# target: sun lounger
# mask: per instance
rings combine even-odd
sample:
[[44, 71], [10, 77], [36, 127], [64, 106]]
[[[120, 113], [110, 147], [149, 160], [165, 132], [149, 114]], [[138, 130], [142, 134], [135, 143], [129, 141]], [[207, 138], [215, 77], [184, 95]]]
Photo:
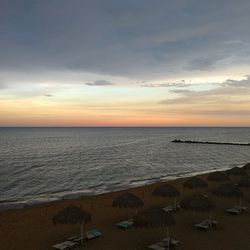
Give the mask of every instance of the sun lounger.
[[200, 223], [194, 224], [194, 227], [198, 229], [206, 230], [210, 230], [216, 228], [218, 224], [218, 221], [212, 220], [213, 221], [207, 220], [205, 220]]
[[85, 235], [81, 236], [79, 236], [75, 235], [70, 237], [65, 241], [64, 242], [58, 243], [52, 246], [54, 249], [65, 250], [72, 249], [78, 246], [84, 241], [93, 239], [101, 236], [102, 234], [100, 230], [96, 229], [92, 229], [88, 231], [87, 231]]
[[175, 246], [179, 244], [179, 241], [173, 238], [165, 237], [167, 238], [165, 238], [161, 241], [165, 244], [163, 245], [167, 245], [169, 240], [170, 240], [170, 245]]
[[88, 231], [87, 231], [85, 235], [81, 236], [73, 236], [67, 239], [68, 241], [72, 241], [76, 243], [79, 243], [79, 245], [82, 241], [89, 240], [99, 237], [102, 235], [101, 231], [97, 229], [92, 229]]
[[84, 241], [86, 241], [86, 236], [82, 235], [84, 236], [73, 236], [67, 239], [70, 241], [77, 243], [79, 245]]
[[159, 245], [160, 241], [159, 243], [151, 244], [153, 245], [148, 246], [149, 249], [156, 250], [166, 250], [166, 247]]
[[66, 245], [70, 248], [68, 249], [72, 249], [78, 246], [78, 244], [74, 242], [70, 241], [65, 241], [65, 245]]
[[125, 220], [120, 222], [116, 224], [116, 226], [122, 229], [128, 229], [132, 227], [133, 225], [133, 220], [131, 219], [127, 220]]
[[103, 234], [97, 229], [92, 229], [86, 232], [86, 239], [88, 240], [96, 238], [101, 236]]
[[69, 241], [72, 241], [77, 238], [79, 237], [75, 235], [73, 236], [72, 236], [66, 239]]
[[163, 210], [167, 212], [173, 212], [178, 210], [182, 207], [179, 205], [170, 205], [163, 208]]
[[54, 249], [63, 250], [69, 249], [68, 246], [64, 245], [63, 242], [62, 243], [58, 243], [52, 246]]
[[175, 239], [171, 238], [167, 237], [169, 238], [164, 238], [162, 241], [149, 245], [148, 248], [154, 250], [164, 250], [168, 249], [168, 244], [170, 248], [173, 246], [175, 246], [179, 244], [179, 241]]
[[66, 241], [53, 245], [54, 250], [55, 249], [64, 250], [72, 249], [78, 246], [79, 245], [75, 242], [71, 241]]
[[235, 206], [235, 207], [227, 209], [226, 210], [227, 213], [235, 214], [236, 215], [240, 214], [248, 209], [246, 208], [248, 207], [243, 206], [239, 207], [240, 206]]

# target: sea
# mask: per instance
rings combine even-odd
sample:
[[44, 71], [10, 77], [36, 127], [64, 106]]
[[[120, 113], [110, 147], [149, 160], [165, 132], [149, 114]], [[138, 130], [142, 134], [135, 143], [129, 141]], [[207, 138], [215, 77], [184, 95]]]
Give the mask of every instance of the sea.
[[187, 140], [244, 143], [250, 143], [250, 128], [239, 128], [173, 127], [115, 128], [111, 127], [79, 128], [18, 128], [0, 128], [0, 210], [13, 209], [63, 199], [72, 199], [87, 195], [91, 196], [113, 191], [120, 190], [161, 181], [174, 179], [217, 170], [223, 170], [237, 166], [241, 166], [250, 161], [250, 146], [172, 143], [174, 139]]

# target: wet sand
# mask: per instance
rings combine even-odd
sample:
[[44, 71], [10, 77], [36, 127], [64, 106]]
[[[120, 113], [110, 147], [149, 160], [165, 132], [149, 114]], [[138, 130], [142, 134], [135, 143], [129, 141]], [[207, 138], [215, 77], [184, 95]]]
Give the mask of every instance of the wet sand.
[[[87, 242], [85, 246], [78, 249], [117, 250], [136, 250], [147, 249], [147, 246], [160, 240], [166, 236], [166, 228], [132, 228], [126, 231], [119, 229], [113, 225], [122, 220], [132, 217], [135, 213], [135, 209], [117, 208], [113, 208], [112, 203], [113, 199], [125, 191], [120, 191], [92, 197], [84, 197], [74, 200], [64, 200], [17, 210], [4, 211], [0, 212], [0, 249], [10, 250], [14, 249], [37, 250], [52, 249], [51, 246], [62, 241], [75, 234], [80, 234], [80, 225], [64, 225], [58, 224], [55, 226], [52, 222], [53, 215], [69, 205], [80, 205], [86, 210], [92, 214], [92, 221], [86, 225], [86, 229], [97, 228], [101, 230], [104, 236]], [[204, 212], [197, 212], [181, 210], [174, 213], [176, 225], [170, 229], [170, 234], [181, 242], [176, 249], [195, 250], [209, 250], [250, 249], [250, 212], [247, 211], [240, 215], [231, 215], [224, 213], [225, 209], [238, 204], [239, 200], [236, 198], [220, 198], [215, 196], [210, 193], [211, 189], [221, 184], [221, 182], [217, 182], [207, 181], [209, 186], [206, 192], [210, 198], [216, 203], [216, 209], [212, 212], [213, 219], [220, 221], [217, 230], [207, 232], [197, 230], [192, 227], [193, 224], [208, 218], [208, 213]], [[156, 206], [164, 207], [173, 203], [173, 199], [156, 197], [151, 194], [155, 188], [163, 182], [128, 190], [140, 197], [145, 202], [145, 208]], [[181, 194], [180, 198], [190, 194], [203, 192], [200, 189], [194, 190], [185, 189], [181, 186], [187, 178], [180, 179], [167, 182], [177, 187]], [[250, 189], [241, 189], [244, 193], [244, 197], [242, 203], [250, 208]], [[230, 176], [231, 181], [236, 181], [242, 177]], [[207, 174], [199, 176], [206, 181]]]

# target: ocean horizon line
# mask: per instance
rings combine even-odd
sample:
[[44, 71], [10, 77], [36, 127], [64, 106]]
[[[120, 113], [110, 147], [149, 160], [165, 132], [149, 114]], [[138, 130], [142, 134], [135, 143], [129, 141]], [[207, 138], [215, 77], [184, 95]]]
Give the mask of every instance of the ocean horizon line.
[[0, 128], [250, 128], [250, 124], [249, 126], [0, 126]]

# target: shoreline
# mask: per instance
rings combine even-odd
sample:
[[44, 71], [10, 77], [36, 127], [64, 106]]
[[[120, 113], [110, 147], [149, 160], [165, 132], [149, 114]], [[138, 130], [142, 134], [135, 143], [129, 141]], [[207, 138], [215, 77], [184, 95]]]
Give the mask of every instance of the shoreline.
[[[233, 168], [228, 166], [229, 167], [224, 167], [210, 170], [196, 171], [191, 171], [179, 173], [176, 173], [168, 175], [163, 175], [158, 178], [152, 178], [132, 180], [126, 184], [119, 183], [115, 183], [107, 189], [101, 189], [99, 190], [91, 187], [81, 190], [77, 190], [74, 192], [59, 192], [48, 195], [44, 195], [36, 196], [30, 199], [22, 201], [14, 201], [0, 202], [0, 212], [13, 210], [20, 209], [24, 209], [35, 206], [44, 205], [52, 203], [59, 201], [80, 199], [84, 197], [94, 197], [99, 195], [106, 194], [119, 191], [124, 191], [157, 183], [166, 182], [179, 179], [201, 175], [217, 171], [225, 171]], [[235, 167], [241, 167], [245, 164], [239, 164]], [[97, 187], [101, 185], [96, 185], [93, 187]]]

